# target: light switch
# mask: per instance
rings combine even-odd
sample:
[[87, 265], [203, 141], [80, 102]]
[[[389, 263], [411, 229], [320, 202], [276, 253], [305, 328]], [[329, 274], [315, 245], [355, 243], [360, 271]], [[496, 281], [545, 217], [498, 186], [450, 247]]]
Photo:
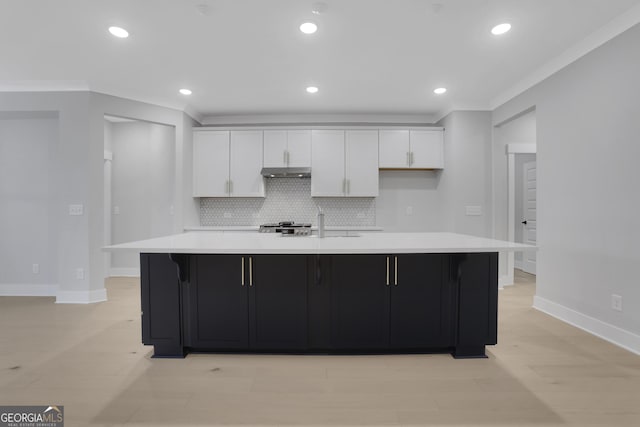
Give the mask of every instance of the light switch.
[[78, 216], [83, 215], [83, 205], [81, 204], [73, 204], [69, 205], [69, 215], [74, 216]]
[[81, 280], [83, 280], [85, 276], [83, 268], [77, 268], [76, 271], [76, 279]]

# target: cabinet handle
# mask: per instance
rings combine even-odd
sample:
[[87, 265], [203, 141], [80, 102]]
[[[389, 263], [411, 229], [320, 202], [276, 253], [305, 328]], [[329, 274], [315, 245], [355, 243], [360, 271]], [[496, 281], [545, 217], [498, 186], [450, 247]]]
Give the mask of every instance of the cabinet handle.
[[347, 194], [350, 194], [350, 179], [348, 179], [347, 182]]
[[229, 192], [229, 180], [225, 180], [225, 194], [228, 194]]
[[411, 161], [410, 165], [411, 167], [414, 163], [414, 152], [411, 152], [410, 155], [410, 163]]
[[398, 284], [398, 261], [397, 256], [394, 256], [394, 285], [397, 286]]
[[287, 149], [286, 154], [286, 165], [289, 166], [290, 160], [290, 153]]
[[241, 285], [244, 286], [245, 286], [245, 259], [243, 256], [241, 259]]
[[347, 179], [343, 178], [342, 185], [342, 190], [343, 194], [346, 194], [346, 180]]
[[284, 166], [287, 166], [287, 152], [285, 149], [283, 152], [283, 162]]
[[231, 195], [233, 192], [233, 181], [231, 180], [229, 180], [229, 194]]
[[249, 286], [251, 287], [253, 286], [252, 273], [253, 268], [252, 265], [252, 257], [249, 257]]
[[389, 286], [389, 258], [387, 255], [386, 260], [386, 285]]

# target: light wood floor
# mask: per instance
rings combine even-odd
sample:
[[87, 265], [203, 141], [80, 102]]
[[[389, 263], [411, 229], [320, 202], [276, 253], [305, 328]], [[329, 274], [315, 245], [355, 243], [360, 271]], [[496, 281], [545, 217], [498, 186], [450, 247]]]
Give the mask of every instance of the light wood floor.
[[105, 426], [318, 425], [339, 425], [548, 426], [565, 425], [640, 426], [640, 357], [626, 351], [530, 308], [535, 286], [532, 275], [517, 274], [517, 284], [500, 292], [499, 345], [489, 348], [489, 360], [455, 360], [446, 355], [349, 356], [191, 355], [184, 360], [150, 359], [151, 348], [140, 345], [140, 331], [138, 281], [131, 279], [110, 279], [107, 284], [109, 302], [91, 305], [55, 305], [52, 298], [0, 297], [0, 405], [64, 405], [67, 426]]

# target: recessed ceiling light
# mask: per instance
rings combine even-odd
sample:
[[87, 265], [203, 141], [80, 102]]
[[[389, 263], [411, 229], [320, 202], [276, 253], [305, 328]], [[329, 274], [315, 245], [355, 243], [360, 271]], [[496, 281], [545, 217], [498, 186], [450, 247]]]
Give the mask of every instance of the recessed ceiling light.
[[316, 32], [318, 27], [315, 23], [311, 22], [306, 22], [302, 24], [301, 24], [299, 28], [301, 32], [305, 33], [306, 34], [312, 34]]
[[127, 38], [129, 35], [128, 31], [120, 27], [112, 26], [113, 27], [109, 27], [109, 31], [113, 36], [121, 38]]
[[492, 28], [491, 33], [495, 35], [501, 35], [507, 32], [511, 29], [511, 24], [507, 23], [504, 23], [497, 25]]
[[306, 91], [309, 93], [317, 93], [319, 89], [317, 89], [319, 88], [314, 86], [310, 86], [306, 88]]
[[179, 92], [184, 95], [191, 95], [192, 93], [192, 91], [188, 89], [184, 88], [182, 89], [180, 89]]
[[434, 91], [434, 93], [440, 95], [440, 94], [444, 94], [447, 90], [446, 88], [442, 87], [438, 88], [437, 87]]

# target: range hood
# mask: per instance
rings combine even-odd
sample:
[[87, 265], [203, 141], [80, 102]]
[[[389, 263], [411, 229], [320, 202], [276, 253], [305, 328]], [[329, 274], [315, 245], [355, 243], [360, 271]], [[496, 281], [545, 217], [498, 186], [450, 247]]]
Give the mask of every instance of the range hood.
[[266, 167], [261, 170], [261, 174], [267, 178], [311, 178], [311, 168], [307, 167]]

